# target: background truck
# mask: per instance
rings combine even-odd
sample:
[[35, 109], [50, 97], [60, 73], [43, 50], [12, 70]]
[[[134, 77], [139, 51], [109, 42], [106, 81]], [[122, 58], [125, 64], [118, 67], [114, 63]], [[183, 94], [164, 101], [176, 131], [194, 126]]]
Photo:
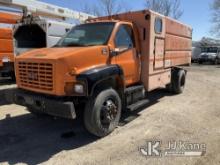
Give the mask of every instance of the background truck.
[[84, 105], [84, 120], [85, 126], [89, 132], [97, 136], [102, 137], [107, 135], [115, 129], [119, 122], [122, 110], [134, 110], [141, 107], [147, 103], [146, 93], [158, 88], [167, 88], [174, 93], [178, 94], [183, 92], [185, 85], [186, 72], [181, 66], [190, 64], [191, 60], [192, 36], [192, 29], [185, 25], [172, 19], [149, 10], [131, 12], [110, 16], [91, 19], [86, 23], [75, 27], [52, 48], [39, 49], [28, 52], [21, 55], [16, 58], [16, 76], [18, 89], [13, 95], [14, 102], [20, 105], [26, 106], [29, 111], [35, 113], [44, 113], [56, 116], [73, 119], [77, 117], [75, 109]]
[[201, 54], [199, 55], [198, 60], [199, 64], [201, 64], [205, 62], [211, 62], [212, 64], [216, 64], [216, 65], [220, 63], [220, 47], [212, 46], [208, 46], [210, 47], [203, 47], [202, 50]]
[[[1, 31], [0, 38], [2, 38], [0, 42], [0, 59], [3, 59], [0, 64], [2, 66], [0, 69], [2, 76], [10, 76], [14, 78], [14, 56], [17, 56], [24, 52], [29, 50], [38, 48], [51, 47], [55, 45], [59, 39], [75, 25], [75, 22], [82, 22], [92, 16], [84, 13], [75, 11], [46, 3], [33, 0], [0, 0], [0, 5], [7, 8], [7, 10], [14, 9], [18, 12], [20, 12], [20, 17], [15, 14], [0, 13], [0, 22], [15, 24], [13, 28], [13, 32], [9, 29]], [[70, 18], [71, 20], [72, 23], [68, 23]]]
[[23, 18], [21, 22], [14, 25], [13, 30], [9, 28], [7, 29], [0, 29], [0, 42], [1, 46], [0, 49], [1, 61], [0, 65], [2, 65], [1, 71], [2, 75], [2, 77], [6, 77], [10, 76], [10, 77], [14, 78], [14, 56], [17, 56], [24, 52], [29, 50], [38, 48], [51, 47], [55, 45], [61, 37], [69, 31], [74, 25], [69, 23], [60, 22], [60, 21], [49, 20], [45, 18], [35, 17], [29, 17], [27, 18]]
[[41, 17], [26, 17], [28, 18], [23, 18], [22, 22], [19, 23], [14, 26], [14, 39], [15, 43], [14, 47], [15, 51], [15, 55], [17, 56], [26, 51], [33, 49], [41, 48], [50, 47], [54, 46], [61, 38], [63, 36], [75, 25], [73, 24], [67, 23], [53, 20]]
[[16, 23], [20, 18], [21, 20], [21, 16], [17, 14], [15, 14], [4, 12], [0, 12], [0, 23], [5, 25], [5, 26], [0, 27], [0, 74], [3, 76], [10, 76], [14, 77], [14, 71], [10, 69], [10, 71], [8, 71], [10, 67], [10, 66], [14, 64], [14, 52], [13, 35], [12, 28], [6, 26], [9, 24], [11, 25]]

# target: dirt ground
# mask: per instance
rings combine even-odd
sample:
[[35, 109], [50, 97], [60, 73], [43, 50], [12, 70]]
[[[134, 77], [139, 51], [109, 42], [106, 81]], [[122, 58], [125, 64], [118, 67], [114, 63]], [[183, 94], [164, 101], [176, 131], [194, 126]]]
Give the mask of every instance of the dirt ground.
[[[109, 165], [114, 164], [127, 165], [142, 164], [175, 165], [188, 164], [201, 165], [209, 164], [211, 165], [220, 164], [220, 66], [205, 65], [203, 66], [194, 65], [187, 68], [188, 72], [187, 83], [186, 88], [184, 93], [180, 95], [171, 95], [163, 90], [155, 91], [149, 94], [150, 104], [142, 109], [132, 112], [123, 115], [120, 125], [112, 134], [105, 138], [99, 139], [89, 134], [83, 127], [81, 118], [73, 121], [62, 119], [56, 119], [47, 116], [37, 117], [26, 112], [24, 107], [6, 103], [2, 94], [15, 86], [7, 80], [1, 80], [0, 87], [0, 164], [62, 164], [85, 165], [102, 164]], [[170, 140], [183, 141], [187, 141], [193, 143], [206, 143], [206, 152], [204, 156], [200, 157], [156, 157], [152, 158], [143, 156], [138, 149], [147, 144], [145, 143], [150, 140], [161, 140], [163, 144]]]

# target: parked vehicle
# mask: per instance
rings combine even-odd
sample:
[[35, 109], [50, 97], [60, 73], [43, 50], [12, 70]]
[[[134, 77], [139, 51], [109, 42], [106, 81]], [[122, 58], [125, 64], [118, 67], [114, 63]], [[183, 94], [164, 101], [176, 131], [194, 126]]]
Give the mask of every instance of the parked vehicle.
[[64, 118], [75, 119], [77, 116], [75, 110], [80, 105], [85, 105], [84, 116], [84, 120], [85, 126], [89, 132], [97, 136], [102, 137], [107, 135], [113, 131], [118, 124], [122, 110], [134, 110], [148, 103], [145, 93], [158, 88], [167, 88], [175, 94], [179, 94], [183, 92], [185, 86], [186, 76], [186, 71], [181, 66], [191, 64], [192, 29], [185, 25], [170, 18], [161, 15], [152, 11], [142, 11], [125, 13], [112, 16], [102, 17], [89, 20], [87, 23], [76, 26], [52, 48], [47, 48], [30, 51], [16, 57], [16, 74], [18, 90], [13, 95], [14, 102], [17, 104], [27, 106], [29, 111], [33, 113], [44, 113]]
[[[0, 30], [0, 76], [12, 76], [10, 77], [14, 78], [14, 69], [10, 69], [10, 71], [8, 71], [10, 67], [10, 66], [14, 64], [14, 52], [13, 35], [12, 28], [1, 27]], [[16, 23], [20, 18], [21, 20], [21, 16], [17, 14], [8, 13], [4, 12], [0, 12], [0, 23], [7, 25], [10, 24], [16, 24]]]
[[55, 45], [61, 38], [63, 36], [74, 26], [73, 24], [57, 21], [45, 18], [39, 17], [29, 17], [24, 19], [21, 23], [16, 24], [14, 27], [15, 53], [16, 56], [20, 55], [20, 54], [32, 49], [51, 47]]
[[[0, 59], [4, 59], [0, 63], [0, 73], [2, 73], [2, 76], [9, 76], [14, 77], [14, 56], [17, 56], [24, 52], [32, 49], [50, 47], [54, 46], [61, 37], [72, 28], [76, 24], [65, 23], [65, 19], [74, 19], [75, 21], [82, 22], [92, 16], [82, 12], [79, 12], [42, 2], [34, 0], [12, 0], [8, 1], [4, 0], [0, 0], [0, 4], [10, 9], [9, 10], [14, 8], [20, 10], [24, 12], [18, 16], [15, 14], [4, 13], [0, 13], [0, 22], [6, 23], [15, 24], [13, 28], [13, 32], [3, 32], [0, 37], [0, 45], [4, 45], [7, 47], [0, 47]], [[1, 36], [6, 36], [9, 38], [2, 38], [5, 40], [1, 40]], [[15, 40], [15, 43], [12, 41]]]
[[220, 63], [220, 51], [219, 47], [207, 47], [202, 49], [202, 53], [200, 55], [198, 59], [199, 64], [201, 64], [205, 62], [211, 62], [212, 64], [216, 64]]
[[[17, 56], [24, 52], [32, 49], [48, 47], [54, 46], [63, 35], [69, 30], [73, 27], [73, 24], [65, 23], [57, 21], [49, 20], [41, 18], [42, 19], [40, 19], [36, 17], [33, 19], [34, 18], [29, 18], [27, 19], [32, 19], [31, 23], [29, 24], [26, 23], [27, 20], [24, 22], [14, 25], [14, 36], [12, 34], [12, 29], [0, 29], [0, 57], [1, 59], [0, 66], [3, 66], [0, 68], [1, 76], [4, 77], [12, 77], [14, 80], [14, 56]], [[13, 39], [14, 37], [14, 42], [13, 43]]]
[[198, 62], [199, 57], [202, 51], [200, 47], [192, 47], [192, 62]]

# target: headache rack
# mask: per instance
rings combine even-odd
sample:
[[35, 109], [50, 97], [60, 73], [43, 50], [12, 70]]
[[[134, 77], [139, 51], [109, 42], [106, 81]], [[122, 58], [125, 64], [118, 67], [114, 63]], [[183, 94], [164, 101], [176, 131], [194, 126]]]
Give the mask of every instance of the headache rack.
[[54, 88], [53, 81], [53, 65], [49, 63], [23, 62], [19, 62], [18, 65], [18, 73], [20, 84], [23, 87], [31, 88], [39, 90], [42, 90], [53, 91], [53, 86]]

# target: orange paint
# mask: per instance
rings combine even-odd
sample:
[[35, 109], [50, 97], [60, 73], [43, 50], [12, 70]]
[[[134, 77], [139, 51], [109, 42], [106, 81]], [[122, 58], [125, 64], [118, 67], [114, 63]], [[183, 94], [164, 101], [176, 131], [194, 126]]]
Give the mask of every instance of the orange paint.
[[[0, 28], [0, 67], [3, 67], [3, 59], [5, 58], [11, 62], [14, 62], [14, 56], [13, 39], [12, 29], [8, 28]], [[21, 15], [15, 14], [6, 13], [0, 12], [0, 23], [11, 24], [16, 24], [18, 20], [22, 19], [21, 18]]]

